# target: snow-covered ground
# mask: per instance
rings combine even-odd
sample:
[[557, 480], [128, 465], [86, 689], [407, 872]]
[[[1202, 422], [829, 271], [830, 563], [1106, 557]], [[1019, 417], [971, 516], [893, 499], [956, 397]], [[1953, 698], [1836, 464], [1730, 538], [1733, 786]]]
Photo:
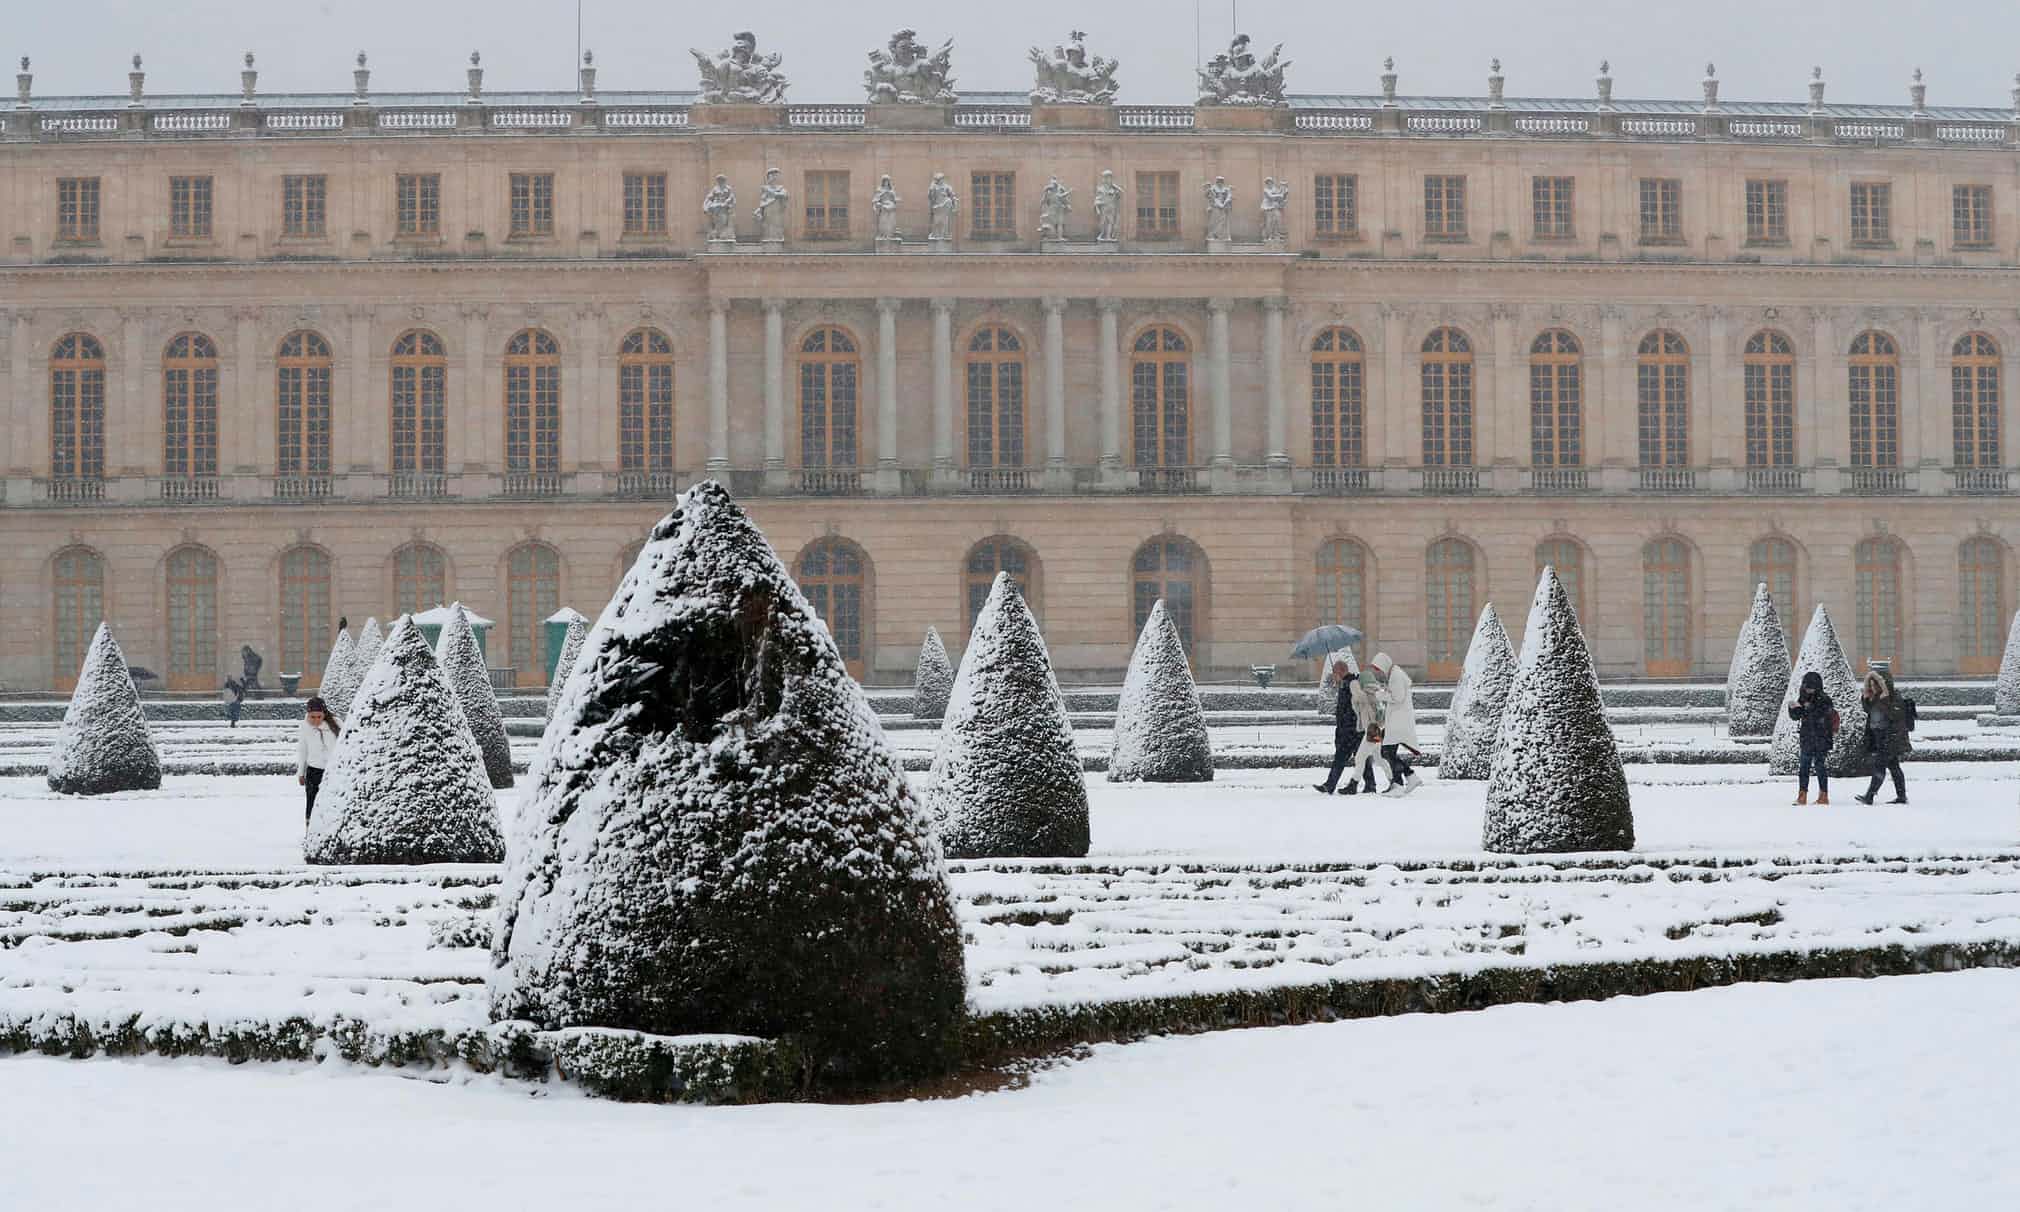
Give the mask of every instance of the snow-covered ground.
[[513, 1209], [687, 1205], [717, 1209], [1202, 1210], [1263, 1207], [1442, 1209], [1895, 1211], [2006, 1207], [2020, 1166], [2020, 1136], [2012, 1131], [2010, 1076], [2020, 1068], [2020, 972], [1977, 972], [1860, 982], [1833, 981], [1217, 1034], [1095, 1049], [1090, 1059], [1038, 1074], [1031, 1087], [942, 1101], [708, 1109], [605, 1104], [489, 1080], [447, 1085], [324, 1069], [200, 1062], [0, 1060], [0, 1187], [7, 1207], [63, 1209]]

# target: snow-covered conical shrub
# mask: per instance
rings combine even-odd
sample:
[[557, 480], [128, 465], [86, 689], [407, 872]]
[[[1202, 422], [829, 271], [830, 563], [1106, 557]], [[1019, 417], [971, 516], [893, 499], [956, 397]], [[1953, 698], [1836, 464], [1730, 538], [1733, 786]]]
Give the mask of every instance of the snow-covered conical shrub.
[[107, 624], [101, 621], [90, 644], [48, 762], [46, 777], [49, 788], [63, 794], [93, 795], [127, 791], [159, 789], [162, 779], [160, 760], [150, 736], [136, 688], [123, 653]]
[[494, 789], [510, 788], [514, 782], [510, 748], [490, 679], [488, 665], [463, 605], [455, 602], [436, 642], [437, 661], [457, 698], [481, 755], [488, 780]]
[[554, 718], [559, 701], [568, 679], [579, 658], [587, 629], [586, 622], [578, 614], [567, 622], [561, 649], [547, 692], [546, 713], [550, 721]]
[[542, 745], [510, 841], [493, 952], [493, 1016], [555, 1027], [596, 1026], [665, 1034], [724, 1033], [797, 1038], [823, 1072], [871, 1078], [934, 1072], [954, 1060], [965, 1009], [964, 953], [938, 844], [901, 768], [827, 631], [757, 529], [718, 483], [696, 485], [658, 525], [593, 629]]
[[1482, 848], [1498, 853], [1557, 853], [1633, 849], [1634, 831], [1628, 786], [1606, 718], [1593, 662], [1573, 609], [1553, 568], [1545, 567], [1530, 611], [1517, 670], [1498, 732], [1487, 792]]
[[1214, 761], [1202, 706], [1179, 634], [1161, 599], [1154, 606], [1137, 641], [1120, 696], [1112, 750], [1107, 773], [1108, 781], [1199, 782], [1214, 779]]
[[956, 677], [933, 766], [926, 804], [950, 858], [1084, 857], [1089, 847], [1088, 801], [1081, 766], [1061, 694], [1036, 623], [1009, 574], [1000, 572], [975, 623]]
[[379, 658], [363, 679], [324, 778], [303, 845], [305, 859], [312, 864], [401, 864], [498, 862], [504, 853], [493, 791], [484, 773], [482, 758], [456, 697], [417, 626], [403, 616], [382, 643]]
[[318, 694], [325, 699], [326, 706], [333, 706], [329, 701], [329, 694], [342, 677], [354, 655], [354, 641], [347, 627], [340, 630], [326, 661], [320, 678]]
[[1440, 780], [1489, 778], [1500, 724], [1516, 672], [1516, 659], [1509, 637], [1491, 602], [1482, 609], [1451, 699], [1437, 769]]
[[341, 726], [348, 722], [356, 695], [364, 679], [373, 667], [383, 643], [383, 632], [374, 616], [367, 619], [352, 647], [348, 658], [337, 675], [326, 675], [326, 683], [321, 695]]
[[954, 673], [946, 650], [936, 628], [929, 626], [921, 646], [915, 673], [913, 716], [920, 719], [940, 719], [944, 717], [949, 700]]
[[1786, 682], [1770, 746], [1770, 773], [1788, 775], [1798, 773], [1800, 757], [1799, 722], [1789, 719], [1786, 707], [1797, 698], [1804, 673], [1818, 671], [1842, 721], [1825, 767], [1831, 775], [1849, 777], [1865, 773], [1871, 763], [1864, 744], [1865, 713], [1858, 682], [1838, 640], [1826, 607], [1818, 604]]
[[2020, 714], [2020, 613], [2016, 613], [2010, 629], [1996, 683], [1994, 712], [2003, 715]]
[[1777, 718], [1783, 715], [1784, 694], [1791, 667], [1787, 637], [1767, 585], [1761, 582], [1756, 589], [1751, 610], [1737, 641], [1726, 685], [1729, 736], [1769, 736], [1775, 731]]

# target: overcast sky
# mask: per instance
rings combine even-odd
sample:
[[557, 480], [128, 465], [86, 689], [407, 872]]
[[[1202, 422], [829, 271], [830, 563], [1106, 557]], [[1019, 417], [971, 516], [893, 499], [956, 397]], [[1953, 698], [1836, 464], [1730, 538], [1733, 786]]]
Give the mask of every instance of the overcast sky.
[[[1619, 97], [1695, 98], [1706, 61], [1716, 63], [1726, 99], [1801, 100], [1812, 63], [1824, 66], [1832, 100], [1904, 104], [1913, 68], [1927, 72], [1931, 104], [2006, 105], [2020, 58], [2020, 0], [1955, 0], [1925, 7], [1903, 0], [1521, 0], [1199, 0], [1207, 54], [1225, 45], [1233, 18], [1262, 45], [1285, 42], [1293, 92], [1375, 92], [1383, 56], [1396, 57], [1403, 93], [1482, 93], [1489, 59], [1501, 57], [1510, 95], [1588, 97], [1599, 60], [1610, 58]], [[1, 0], [0, 51], [34, 57], [38, 94], [123, 93], [131, 53], [144, 53], [150, 93], [235, 91], [242, 52], [257, 52], [265, 90], [348, 91], [353, 53], [370, 52], [376, 89], [461, 90], [467, 53], [482, 50], [490, 89], [571, 87], [577, 0]], [[696, 74], [686, 48], [718, 49], [736, 29], [754, 29], [766, 51], [782, 51], [796, 101], [860, 101], [863, 57], [898, 27], [915, 26], [926, 41], [954, 38], [956, 76], [965, 91], [1024, 89], [1031, 83], [1025, 48], [1062, 42], [1071, 28], [1086, 29], [1091, 50], [1123, 59], [1122, 100], [1150, 103], [1191, 100], [1196, 41], [1193, 0], [741, 0], [721, 5], [669, 0], [583, 0], [583, 42], [596, 53], [604, 89], [692, 88]]]

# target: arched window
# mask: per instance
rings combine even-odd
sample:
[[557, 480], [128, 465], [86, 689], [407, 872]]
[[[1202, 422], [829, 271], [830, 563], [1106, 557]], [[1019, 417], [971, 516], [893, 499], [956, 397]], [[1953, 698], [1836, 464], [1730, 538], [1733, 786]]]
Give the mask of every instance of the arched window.
[[1646, 673], [1653, 677], [1687, 677], [1692, 666], [1691, 573], [1689, 548], [1679, 539], [1670, 538], [1651, 541], [1643, 549], [1644, 603], [1644, 652]]
[[982, 541], [969, 550], [964, 566], [964, 597], [967, 608], [967, 620], [971, 630], [999, 572], [1008, 573], [1034, 614], [1038, 614], [1039, 604], [1036, 598], [1038, 583], [1036, 558], [1027, 546], [1012, 537], [996, 536]]
[[73, 691], [94, 634], [104, 615], [104, 562], [97, 553], [86, 547], [70, 547], [58, 553], [52, 562], [53, 684], [60, 690]]
[[434, 545], [423, 542], [411, 542], [395, 551], [392, 558], [394, 602], [393, 617], [424, 611], [447, 603], [446, 560], [442, 551]]
[[1852, 466], [1895, 468], [1899, 463], [1899, 359], [1894, 340], [1882, 332], [1870, 331], [1862, 333], [1852, 342], [1848, 371]]
[[1147, 329], [1136, 338], [1131, 357], [1132, 454], [1137, 467], [1185, 467], [1191, 465], [1190, 420], [1190, 353], [1187, 338], [1175, 328], [1160, 326]]
[[390, 397], [392, 471], [397, 474], [442, 474], [446, 467], [446, 383], [447, 361], [444, 347], [437, 335], [420, 329], [404, 333], [392, 347]]
[[1464, 539], [1446, 538], [1431, 544], [1426, 557], [1426, 624], [1427, 678], [1438, 682], [1457, 679], [1477, 616], [1475, 551]]
[[1456, 328], [1439, 328], [1430, 333], [1422, 345], [1421, 387], [1422, 405], [1422, 460], [1425, 467], [1473, 465], [1474, 364], [1468, 338]]
[[[328, 343], [315, 332], [301, 331], [289, 335], [279, 347], [276, 372], [277, 402], [277, 474], [284, 477], [329, 476], [331, 468], [332, 398], [332, 355]], [[282, 662], [290, 670], [303, 668]]]
[[1581, 626], [1589, 632], [1594, 620], [1588, 613], [1583, 593], [1585, 583], [1584, 554], [1582, 546], [1576, 541], [1567, 537], [1555, 537], [1539, 543], [1535, 551], [1536, 574], [1539, 581], [1544, 567], [1554, 568], [1570, 602], [1578, 615]]
[[557, 341], [543, 330], [527, 329], [513, 336], [505, 348], [505, 404], [506, 472], [521, 474], [554, 474], [560, 471], [561, 388], [561, 359]]
[[968, 345], [965, 366], [967, 460], [970, 468], [1022, 468], [1025, 463], [1026, 407], [1026, 358], [1020, 338], [1008, 327], [986, 326], [975, 332]]
[[1689, 356], [1687, 346], [1676, 332], [1664, 329], [1649, 333], [1640, 343], [1637, 361], [1638, 428], [1641, 467], [1689, 467]]
[[[51, 477], [60, 480], [98, 480], [104, 478], [106, 362], [102, 345], [88, 334], [74, 333], [61, 337], [52, 350], [50, 365], [50, 405]], [[75, 677], [74, 666], [68, 676]]]
[[1351, 539], [1337, 538], [1325, 542], [1319, 548], [1315, 562], [1317, 621], [1322, 624], [1335, 623], [1355, 627], [1367, 633], [1372, 632], [1372, 620], [1369, 615], [1368, 581], [1370, 562], [1365, 546]]
[[627, 473], [671, 473], [674, 469], [674, 365], [672, 341], [658, 329], [642, 328], [629, 333], [620, 344], [618, 364], [620, 471]]
[[175, 337], [165, 349], [163, 368], [164, 449], [163, 475], [174, 480], [215, 478], [218, 467], [218, 401], [219, 361], [214, 343], [203, 334], [187, 333]]
[[197, 547], [183, 547], [171, 553], [166, 562], [166, 609], [168, 665], [166, 684], [170, 690], [215, 690], [218, 684], [218, 564], [212, 553]]
[[817, 614], [826, 623], [849, 673], [860, 680], [865, 674], [867, 599], [866, 561], [859, 547], [843, 539], [831, 537], [816, 541], [801, 554], [794, 577]]
[[799, 365], [800, 456], [802, 468], [854, 468], [858, 461], [858, 395], [860, 360], [855, 340], [840, 328], [822, 327], [807, 334], [800, 346]]
[[1953, 348], [1952, 376], [1954, 467], [1992, 469], [2000, 466], [2001, 392], [2000, 350], [1990, 337], [1981, 333], [1970, 333], [1958, 340]]
[[1580, 349], [1575, 337], [1563, 330], [1550, 330], [1540, 334], [1532, 344], [1530, 368], [1532, 466], [1543, 468], [1582, 466], [1582, 387]]
[[1958, 672], [1981, 675], [1998, 673], [2006, 639], [2007, 610], [2004, 594], [2005, 552], [1998, 540], [1982, 535], [1966, 541], [1959, 550]]
[[1794, 393], [1795, 359], [1791, 342], [1779, 332], [1764, 330], [1753, 335], [1746, 344], [1743, 357], [1744, 415], [1746, 466], [1750, 468], [1787, 468], [1795, 466], [1795, 414]]
[[1798, 551], [1794, 543], [1785, 538], [1771, 536], [1755, 541], [1750, 548], [1748, 587], [1766, 584], [1786, 634], [1792, 643], [1798, 642], [1806, 620], [1798, 615]]
[[506, 619], [509, 661], [516, 671], [516, 683], [523, 688], [547, 685], [552, 664], [560, 654], [548, 652], [543, 622], [560, 608], [560, 559], [556, 550], [542, 543], [528, 541], [510, 550], [506, 563]]
[[1132, 644], [1139, 635], [1157, 601], [1162, 599], [1187, 651], [1192, 651], [1199, 636], [1198, 624], [1204, 612], [1208, 587], [1206, 564], [1202, 553], [1191, 541], [1176, 536], [1154, 539], [1140, 546], [1132, 561]]
[[1901, 656], [1903, 632], [1901, 547], [1898, 541], [1886, 536], [1876, 536], [1860, 541], [1855, 550], [1855, 581], [1857, 614], [1855, 636], [1860, 658], [1869, 663], [1876, 660], [1895, 661]]
[[301, 674], [304, 687], [319, 685], [332, 637], [331, 604], [331, 560], [322, 550], [300, 545], [282, 554], [279, 571], [280, 609], [279, 671]]
[[1311, 348], [1311, 410], [1312, 466], [1316, 468], [1359, 468], [1365, 463], [1365, 398], [1364, 353], [1361, 341], [1351, 329], [1334, 326], [1319, 332]]

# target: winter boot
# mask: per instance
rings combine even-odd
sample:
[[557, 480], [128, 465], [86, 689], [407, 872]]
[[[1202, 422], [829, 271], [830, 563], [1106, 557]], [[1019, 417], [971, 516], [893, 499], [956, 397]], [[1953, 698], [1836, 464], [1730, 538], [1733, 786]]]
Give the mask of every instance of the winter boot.
[[1421, 788], [1423, 784], [1421, 778], [1413, 772], [1407, 776], [1404, 786], [1404, 794], [1412, 793]]
[[1830, 806], [1830, 800], [1828, 792], [1820, 792], [1816, 802], [1816, 806]]
[[1906, 805], [1909, 801], [1905, 795], [1898, 795], [1887, 803], [1891, 805]]
[[1807, 804], [1808, 800], [1808, 794], [1806, 790], [1799, 790], [1798, 796], [1793, 802], [1793, 806], [1803, 806]]
[[1873, 794], [1859, 793], [1855, 793], [1854, 799], [1861, 804], [1866, 805], [1872, 805], [1874, 798]]
[[1349, 781], [1346, 785], [1340, 792], [1340, 794], [1352, 796], [1358, 794], [1360, 790], [1360, 786], [1358, 778]]
[[1321, 794], [1329, 795], [1333, 793], [1333, 789], [1327, 785], [1322, 783], [1313, 785], [1313, 789]]

